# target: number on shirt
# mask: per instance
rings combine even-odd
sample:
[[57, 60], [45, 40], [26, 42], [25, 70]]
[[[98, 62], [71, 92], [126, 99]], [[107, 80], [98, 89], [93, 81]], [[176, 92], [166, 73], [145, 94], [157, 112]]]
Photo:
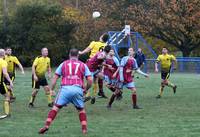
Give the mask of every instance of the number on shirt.
[[[74, 62], [75, 66], [76, 66], [75, 69], [75, 73], [74, 74], [76, 75], [78, 71], [80, 64], [81, 63]], [[72, 63], [70, 63], [72, 62], [68, 63], [69, 69], [69, 74], [72, 75]]]

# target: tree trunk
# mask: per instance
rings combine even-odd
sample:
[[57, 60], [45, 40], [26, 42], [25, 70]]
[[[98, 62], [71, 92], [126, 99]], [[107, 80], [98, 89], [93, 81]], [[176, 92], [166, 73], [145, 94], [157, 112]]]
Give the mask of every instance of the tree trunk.
[[6, 33], [7, 27], [7, 23], [8, 13], [7, 0], [4, 0], [3, 3], [3, 15], [4, 13], [3, 17], [4, 15], [3, 20], [3, 28]]
[[14, 8], [16, 8], [17, 2], [16, 0], [12, 0], [14, 1]]
[[189, 57], [191, 53], [191, 50], [189, 49], [182, 49], [181, 52], [182, 50], [183, 57]]

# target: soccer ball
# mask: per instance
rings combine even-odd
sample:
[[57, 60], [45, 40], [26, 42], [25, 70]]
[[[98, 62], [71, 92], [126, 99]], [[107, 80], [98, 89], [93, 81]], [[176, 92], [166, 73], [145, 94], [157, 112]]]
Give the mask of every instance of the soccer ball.
[[101, 16], [100, 12], [96, 11], [94, 11], [92, 15], [93, 18], [99, 18]]

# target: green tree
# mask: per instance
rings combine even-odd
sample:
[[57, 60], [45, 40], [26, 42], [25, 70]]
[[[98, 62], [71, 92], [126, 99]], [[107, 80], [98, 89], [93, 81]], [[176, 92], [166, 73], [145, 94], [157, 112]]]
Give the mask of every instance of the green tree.
[[150, 36], [152, 36], [162, 40], [172, 45], [181, 51], [182, 51], [184, 57], [185, 56], [190, 56], [191, 52], [195, 50], [200, 48], [200, 29], [199, 31], [200, 25], [200, 1], [198, 0], [185, 0], [181, 1], [175, 0], [165, 1], [167, 0], [162, 0], [161, 2], [156, 0], [147, 0], [146, 3], [141, 4], [137, 5], [133, 4], [129, 6], [128, 11], [130, 15], [129, 21], [131, 24], [132, 20], [134, 20], [133, 25], [136, 31], [140, 31], [144, 32]]
[[9, 18], [8, 32], [6, 35], [5, 42], [3, 44], [4, 47], [9, 46], [13, 48], [15, 53], [22, 61], [25, 66], [30, 66], [32, 61], [34, 57], [40, 54], [40, 50], [43, 46], [49, 48], [50, 56], [52, 59], [53, 64], [57, 64], [61, 62], [66, 55], [66, 50], [69, 50], [71, 47], [70, 43], [71, 39], [71, 33], [74, 28], [77, 24], [74, 19], [72, 21], [68, 14], [65, 13], [63, 7], [58, 3], [46, 1], [39, 1], [33, 0], [35, 1], [21, 1], [17, 3], [16, 12]]

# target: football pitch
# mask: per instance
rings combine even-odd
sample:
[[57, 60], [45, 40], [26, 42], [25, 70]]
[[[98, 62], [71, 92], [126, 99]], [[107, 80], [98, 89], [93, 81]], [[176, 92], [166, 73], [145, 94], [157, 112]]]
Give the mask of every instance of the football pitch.
[[[90, 101], [86, 103], [86, 109], [88, 120], [88, 134], [85, 136], [92, 137], [196, 137], [200, 136], [200, 80], [200, 75], [194, 74], [177, 74], [175, 73], [171, 75], [170, 79], [178, 86], [176, 95], [174, 95], [171, 88], [166, 87], [163, 96], [160, 100], [155, 98], [159, 91], [160, 81], [160, 74], [150, 74], [149, 80], [139, 75], [139, 79], [135, 79], [137, 88], [138, 98], [138, 104], [144, 109], [138, 110], [132, 109], [131, 102], [131, 93], [124, 89], [123, 99], [120, 101], [115, 101], [111, 110], [106, 109], [106, 105], [108, 101], [107, 99], [98, 99], [94, 105], [90, 105]], [[28, 108], [28, 103], [31, 93], [31, 72], [26, 70], [26, 75], [17, 74], [14, 86], [15, 94], [17, 98], [15, 102], [11, 106], [11, 118], [0, 120], [0, 137], [36, 137], [43, 136], [38, 134], [38, 130], [43, 126], [49, 109], [47, 106], [47, 101], [43, 89], [39, 92], [35, 102], [35, 108]], [[79, 121], [78, 114], [75, 108], [71, 105], [63, 108], [57, 116], [49, 130], [44, 136], [45, 137], [77, 137], [82, 136]], [[111, 93], [105, 88], [104, 90], [110, 98]], [[1, 95], [1, 106], [2, 106], [3, 99]], [[0, 112], [3, 112], [0, 106]]]

